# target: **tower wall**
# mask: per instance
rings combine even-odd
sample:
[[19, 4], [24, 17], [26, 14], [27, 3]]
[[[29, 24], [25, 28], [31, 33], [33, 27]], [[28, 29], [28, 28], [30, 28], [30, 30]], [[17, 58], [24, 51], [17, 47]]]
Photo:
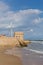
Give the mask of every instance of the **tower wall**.
[[20, 39], [18, 40], [23, 40], [24, 33], [22, 32], [15, 32], [14, 34], [15, 38]]

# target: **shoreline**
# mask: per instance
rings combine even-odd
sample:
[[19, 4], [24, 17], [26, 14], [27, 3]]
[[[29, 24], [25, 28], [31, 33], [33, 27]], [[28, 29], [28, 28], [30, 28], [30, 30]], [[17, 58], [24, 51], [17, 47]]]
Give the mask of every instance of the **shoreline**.
[[8, 49], [12, 49], [11, 48], [7, 48], [3, 47], [5, 48], [0, 48], [0, 65], [15, 65], [13, 64], [18, 65], [23, 65], [22, 62], [21, 58], [17, 56], [8, 54], [3, 53]]
[[41, 55], [34, 53], [30, 51], [26, 51], [25, 49], [21, 48], [11, 48], [13, 49], [9, 49], [5, 51], [7, 53], [5, 54], [12, 55], [16, 56], [20, 58], [21, 58], [22, 62], [22, 65], [43, 65], [43, 57]]
[[[17, 65], [43, 65], [43, 55], [32, 52], [28, 50], [26, 50], [22, 48], [14, 47], [13, 48], [9, 47], [11, 48], [7, 47], [9, 48], [5, 47], [3, 48], [1, 48], [0, 51], [0, 65], [14, 65], [14, 64]], [[1, 64], [1, 63], [2, 63], [3, 64]]]

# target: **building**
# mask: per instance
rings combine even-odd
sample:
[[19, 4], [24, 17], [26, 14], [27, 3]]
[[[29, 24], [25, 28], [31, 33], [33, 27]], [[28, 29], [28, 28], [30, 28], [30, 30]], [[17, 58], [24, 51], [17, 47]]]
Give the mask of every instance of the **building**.
[[14, 35], [14, 37], [20, 40], [23, 40], [24, 33], [22, 32], [15, 32]]
[[30, 42], [25, 40], [24, 41], [23, 35], [24, 37], [24, 33], [22, 32], [15, 32], [14, 35], [14, 37], [8, 37], [4, 35], [0, 35], [0, 45], [9, 45], [14, 46], [18, 46], [23, 45], [21, 46], [26, 45], [28, 45], [26, 44]]

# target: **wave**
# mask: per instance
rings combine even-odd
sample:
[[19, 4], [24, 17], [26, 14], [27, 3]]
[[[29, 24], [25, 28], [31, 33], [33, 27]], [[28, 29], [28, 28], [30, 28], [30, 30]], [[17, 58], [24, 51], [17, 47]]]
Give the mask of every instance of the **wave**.
[[39, 54], [43, 54], [43, 51], [33, 50], [34, 49], [25, 48], [23, 49], [28, 50]]
[[43, 41], [31, 41], [31, 43], [36, 43], [43, 44]]

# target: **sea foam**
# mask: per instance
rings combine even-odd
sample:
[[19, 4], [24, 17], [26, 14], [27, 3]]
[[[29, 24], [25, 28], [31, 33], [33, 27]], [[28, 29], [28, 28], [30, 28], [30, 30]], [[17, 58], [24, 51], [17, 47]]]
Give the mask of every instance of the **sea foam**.
[[28, 50], [36, 53], [43, 54], [43, 51], [33, 50], [34, 49], [25, 48], [23, 49]]

